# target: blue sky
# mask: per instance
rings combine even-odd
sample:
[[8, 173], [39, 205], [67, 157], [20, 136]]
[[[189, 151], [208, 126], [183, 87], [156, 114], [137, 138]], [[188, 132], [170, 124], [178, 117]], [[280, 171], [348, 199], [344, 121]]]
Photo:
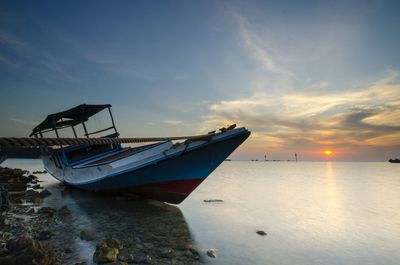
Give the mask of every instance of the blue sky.
[[296, 151], [305, 159], [321, 160], [320, 150], [333, 149], [338, 160], [384, 160], [391, 156], [400, 156], [400, 19], [400, 5], [398, 1], [142, 1], [34, 1], [2, 1], [0, 5], [0, 87], [1, 121], [0, 136], [26, 136], [34, 126], [48, 114], [69, 108], [82, 103], [111, 103], [118, 126], [123, 136], [144, 136], [183, 135], [201, 133], [233, 123], [246, 126], [253, 131], [252, 138], [235, 153], [234, 159], [262, 158], [265, 152], [272, 158], [286, 158]]

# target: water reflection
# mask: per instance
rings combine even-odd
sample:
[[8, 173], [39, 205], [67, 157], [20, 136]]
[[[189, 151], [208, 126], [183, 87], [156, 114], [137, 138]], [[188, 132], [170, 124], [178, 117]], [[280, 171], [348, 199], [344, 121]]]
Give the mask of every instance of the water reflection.
[[342, 224], [342, 217], [341, 208], [340, 195], [337, 190], [337, 188], [336, 179], [334, 174], [332, 162], [326, 162], [326, 176], [328, 185], [329, 205], [329, 214], [331, 218], [331, 220], [336, 228], [341, 226]]
[[[95, 246], [100, 240], [111, 237], [117, 238], [123, 242], [124, 248], [123, 252], [137, 255], [150, 256], [153, 264], [200, 264], [199, 255], [194, 245], [191, 234], [185, 219], [179, 208], [162, 203], [136, 198], [122, 197], [86, 192], [64, 186], [60, 184], [55, 184], [48, 186], [53, 193], [53, 199], [46, 203], [55, 207], [65, 205], [71, 209], [72, 214], [57, 222], [58, 235], [57, 235], [56, 249], [63, 250], [67, 247], [72, 248], [72, 253], [63, 253], [63, 261], [67, 264], [84, 261], [92, 265], [92, 256], [95, 250]], [[79, 234], [84, 229], [91, 230], [96, 233], [97, 240], [89, 242], [80, 239]]]

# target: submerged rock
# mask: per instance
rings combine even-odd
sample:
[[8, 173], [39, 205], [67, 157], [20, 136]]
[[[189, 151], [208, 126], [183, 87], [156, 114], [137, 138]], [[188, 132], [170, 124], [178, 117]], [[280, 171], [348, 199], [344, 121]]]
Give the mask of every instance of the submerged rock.
[[160, 251], [160, 256], [163, 257], [169, 257], [173, 256], [173, 250], [170, 248], [165, 248], [167, 247], [163, 248]]
[[134, 263], [138, 263], [151, 264], [152, 262], [152, 257], [149, 255], [142, 253], [140, 254], [138, 254], [134, 256], [134, 260], [133, 261]]
[[63, 216], [69, 215], [71, 214], [71, 210], [66, 206], [62, 206], [64, 207], [61, 207], [58, 211], [59, 214]]
[[97, 236], [96, 236], [95, 232], [88, 230], [85, 229], [80, 232], [80, 238], [83, 240], [87, 241], [91, 241], [96, 240]]

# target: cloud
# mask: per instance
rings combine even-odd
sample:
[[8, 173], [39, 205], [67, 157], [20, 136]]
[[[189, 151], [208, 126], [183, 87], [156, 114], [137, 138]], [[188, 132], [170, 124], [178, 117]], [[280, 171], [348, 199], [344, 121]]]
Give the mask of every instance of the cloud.
[[0, 44], [4, 45], [11, 49], [16, 50], [20, 50], [29, 47], [27, 43], [19, 39], [4, 31], [0, 29]]
[[267, 46], [262, 44], [265, 43], [256, 32], [252, 31], [249, 23], [244, 17], [233, 11], [231, 11], [232, 16], [234, 17], [237, 23], [239, 35], [245, 46], [252, 56], [261, 63], [264, 69], [269, 72], [275, 73], [276, 74], [291, 75], [293, 74], [284, 69], [276, 63], [273, 57], [273, 53]]
[[227, 124], [235, 123], [249, 127], [254, 133], [251, 140], [275, 147], [310, 145], [349, 145], [400, 146], [400, 70], [395, 73], [390, 72], [390, 78], [386, 77], [362, 88], [337, 91], [333, 92], [322, 90], [306, 90], [302, 92], [296, 92], [285, 95], [256, 94], [252, 97], [236, 100], [222, 101], [209, 106], [210, 113], [204, 117], [200, 130], [205, 131]]
[[35, 126], [40, 122], [33, 121], [29, 121], [21, 119], [15, 118], [10, 118], [11, 121], [25, 125], [30, 125], [28, 126], [35, 125]]
[[165, 124], [173, 125], [177, 125], [182, 123], [182, 121], [178, 120], [162, 120], [161, 122]]

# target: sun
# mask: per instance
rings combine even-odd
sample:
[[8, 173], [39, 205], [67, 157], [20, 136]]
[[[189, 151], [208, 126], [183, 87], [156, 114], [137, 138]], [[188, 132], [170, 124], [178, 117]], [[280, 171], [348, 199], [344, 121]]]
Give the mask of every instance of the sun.
[[322, 152], [327, 156], [329, 156], [333, 154], [333, 151], [329, 150], [326, 150]]

